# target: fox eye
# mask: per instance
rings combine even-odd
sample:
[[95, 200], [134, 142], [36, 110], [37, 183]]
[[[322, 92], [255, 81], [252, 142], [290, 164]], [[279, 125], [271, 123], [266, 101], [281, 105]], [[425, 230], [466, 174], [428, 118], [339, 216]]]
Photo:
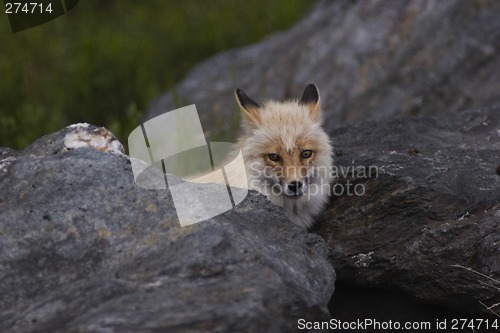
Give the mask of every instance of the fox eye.
[[275, 154], [271, 153], [273, 154], [269, 154], [268, 157], [271, 161], [276, 162], [280, 160], [280, 159], [279, 155]]
[[301, 156], [302, 158], [307, 159], [311, 157], [313, 152], [311, 151], [313, 150], [304, 150], [303, 152], [302, 150]]

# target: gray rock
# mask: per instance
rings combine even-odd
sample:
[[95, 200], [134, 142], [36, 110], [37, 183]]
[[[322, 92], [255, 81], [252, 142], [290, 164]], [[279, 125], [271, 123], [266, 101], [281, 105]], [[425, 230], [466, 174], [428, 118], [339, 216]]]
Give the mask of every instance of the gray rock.
[[[282, 211], [253, 191], [241, 205], [208, 221], [183, 228], [179, 227], [169, 191], [143, 190], [134, 184], [129, 160], [112, 134], [102, 129], [80, 125], [43, 137], [21, 152], [0, 147], [0, 332], [296, 332], [298, 319], [329, 320], [327, 305], [334, 289], [335, 265], [340, 280], [353, 285], [399, 290], [417, 300], [470, 313], [500, 313], [500, 214], [500, 123], [499, 118], [500, 92], [500, 3], [496, 1], [413, 1], [388, 4], [384, 2], [321, 1], [306, 17], [287, 32], [276, 34], [255, 45], [219, 54], [196, 67], [174, 89], [152, 103], [148, 118], [190, 103], [197, 104], [203, 125], [213, 139], [232, 140], [239, 126], [239, 114], [231, 91], [240, 86], [257, 100], [297, 97], [309, 81], [320, 86], [327, 128], [364, 119], [409, 114], [429, 115], [442, 114], [436, 118], [402, 118], [367, 122], [330, 131], [336, 150], [335, 167], [377, 166], [377, 175], [349, 174], [339, 177], [336, 189], [367, 189], [363, 195], [336, 194], [313, 233], [305, 232], [287, 221]], [[478, 112], [458, 112], [473, 109]]]
[[323, 221], [317, 231], [330, 245], [330, 260], [336, 269], [338, 280], [359, 286], [400, 290], [421, 302], [438, 305], [469, 313], [500, 314], [500, 182], [500, 175], [495, 171], [500, 164], [500, 118], [498, 113], [483, 111], [444, 115], [434, 118], [405, 117], [388, 121], [364, 122], [354, 126], [337, 129], [331, 132], [336, 154], [334, 170], [339, 176], [333, 188], [334, 195], [330, 207], [323, 215]]
[[113, 135], [105, 130], [81, 124], [41, 138], [23, 151], [0, 149], [0, 332], [291, 332], [296, 330], [299, 317], [309, 320], [329, 320], [328, 305], [334, 286], [335, 274], [327, 259], [326, 244], [318, 235], [307, 233], [286, 220], [281, 209], [275, 207], [254, 191], [236, 208], [208, 221], [180, 228], [168, 190], [145, 190], [135, 185], [128, 156], [122, 154]]
[[313, 82], [319, 86], [326, 115], [326, 125], [330, 128], [347, 123], [385, 116], [415, 114], [430, 115], [476, 109], [499, 110], [500, 103], [500, 1], [424, 1], [398, 1], [389, 5], [383, 1], [320, 1], [314, 9], [288, 31], [274, 35], [257, 44], [219, 54], [198, 65], [173, 89], [153, 102], [148, 112], [148, 119], [186, 104], [196, 104], [200, 113], [203, 126], [215, 138], [233, 139], [238, 128], [239, 113], [233, 95], [234, 89], [240, 87], [257, 100], [295, 98], [300, 95], [306, 84]]
[[[421, 302], [442, 306], [469, 313], [498, 313], [500, 270], [500, 176], [496, 172], [500, 147], [500, 120], [496, 113], [482, 111], [430, 118], [405, 117], [389, 121], [372, 121], [331, 131], [336, 156], [334, 168], [339, 174], [330, 207], [321, 215], [314, 233], [308, 233], [287, 221], [282, 210], [254, 191], [236, 208], [205, 222], [179, 228], [169, 191], [139, 189], [134, 183], [129, 158], [122, 154], [113, 135], [105, 130], [88, 125], [73, 126], [39, 139], [23, 151], [0, 149], [0, 332], [150, 332], [159, 331], [188, 332], [296, 332], [299, 317], [311, 321], [329, 320], [327, 304], [335, 306], [336, 293], [331, 301], [335, 277], [331, 264], [337, 268], [340, 281], [359, 286], [398, 290]], [[355, 191], [366, 190], [362, 195], [340, 194], [340, 189]], [[353, 317], [353, 309], [341, 309]]]

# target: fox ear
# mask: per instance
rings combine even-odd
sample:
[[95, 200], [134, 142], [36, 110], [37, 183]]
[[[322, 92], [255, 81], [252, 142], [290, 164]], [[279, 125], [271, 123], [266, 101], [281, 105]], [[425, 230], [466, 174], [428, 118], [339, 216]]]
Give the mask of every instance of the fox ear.
[[317, 87], [313, 84], [309, 84], [305, 89], [302, 97], [298, 103], [302, 105], [307, 106], [310, 111], [311, 117], [315, 120], [320, 120], [320, 100], [319, 91]]
[[261, 107], [258, 103], [254, 101], [249, 97], [248, 97], [244, 91], [240, 89], [236, 89], [235, 92], [236, 99], [244, 117], [249, 124], [254, 126], [258, 125], [260, 121], [259, 114]]

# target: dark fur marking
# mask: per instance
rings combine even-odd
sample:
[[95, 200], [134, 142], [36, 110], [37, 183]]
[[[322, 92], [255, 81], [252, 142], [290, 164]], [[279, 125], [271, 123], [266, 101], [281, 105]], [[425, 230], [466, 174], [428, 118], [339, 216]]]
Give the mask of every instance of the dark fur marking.
[[302, 98], [300, 99], [299, 104], [305, 104], [303, 105], [311, 104], [315, 104], [317, 103], [319, 99], [319, 95], [318, 88], [313, 84], [309, 84], [305, 89]]
[[246, 110], [248, 107], [253, 108], [259, 108], [261, 107], [258, 103], [254, 101], [249, 97], [248, 97], [244, 91], [240, 89], [236, 89], [235, 93], [242, 107], [244, 107]]

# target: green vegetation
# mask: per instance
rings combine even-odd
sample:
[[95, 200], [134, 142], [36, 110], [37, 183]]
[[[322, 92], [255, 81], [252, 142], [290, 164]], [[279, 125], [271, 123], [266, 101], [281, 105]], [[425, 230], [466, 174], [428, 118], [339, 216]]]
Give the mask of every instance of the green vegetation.
[[43, 25], [13, 34], [6, 15], [0, 15], [0, 145], [20, 149], [42, 135], [55, 131], [75, 122], [85, 122], [107, 127], [118, 136], [121, 142], [125, 142], [130, 131], [137, 126], [150, 101], [180, 80], [195, 63], [219, 51], [256, 42], [274, 31], [286, 29], [309, 9], [312, 1], [300, 0], [249, 0], [245, 1], [225, 0], [197, 1], [152, 0], [142, 1], [109, 0], [103, 1], [82, 0], [71, 12]]

